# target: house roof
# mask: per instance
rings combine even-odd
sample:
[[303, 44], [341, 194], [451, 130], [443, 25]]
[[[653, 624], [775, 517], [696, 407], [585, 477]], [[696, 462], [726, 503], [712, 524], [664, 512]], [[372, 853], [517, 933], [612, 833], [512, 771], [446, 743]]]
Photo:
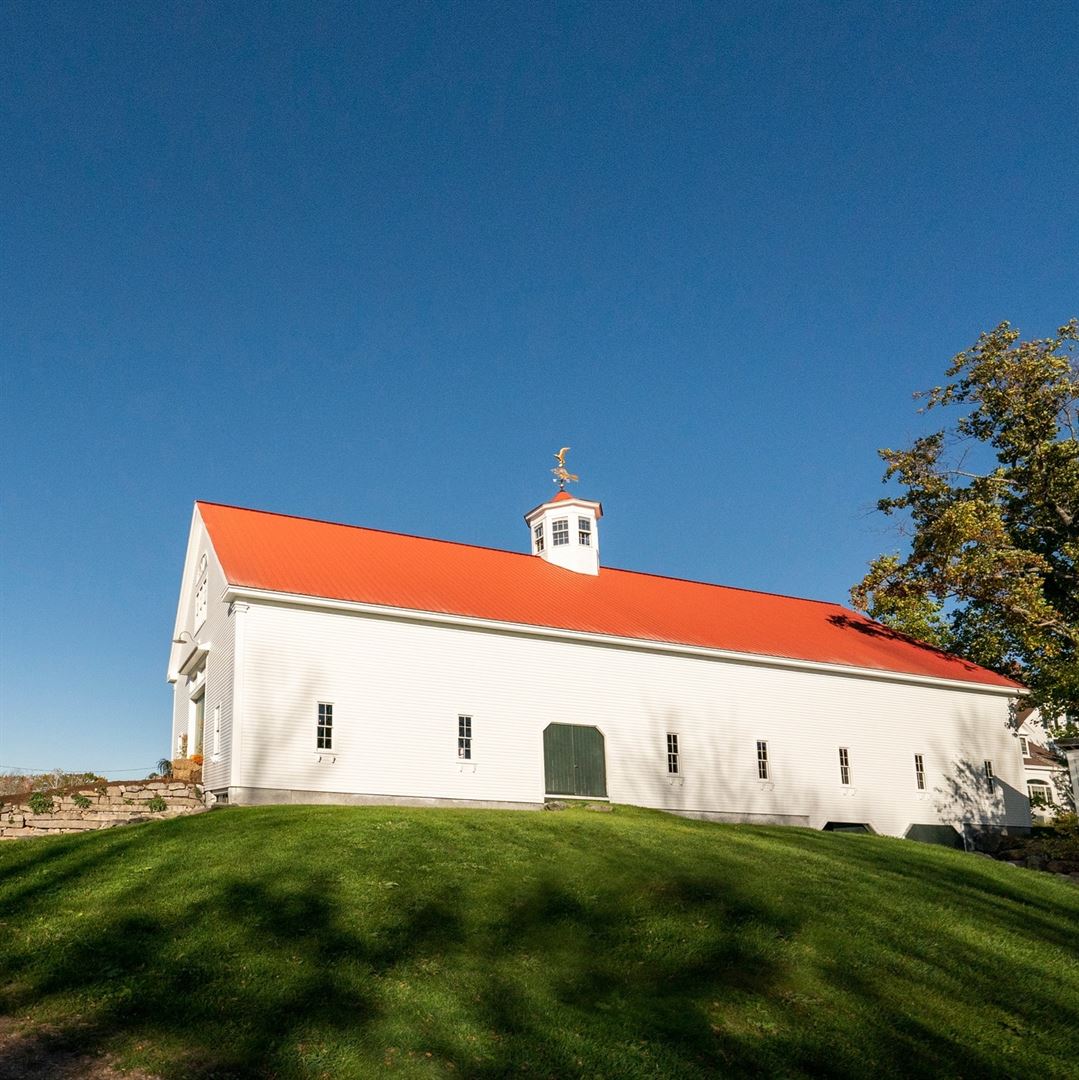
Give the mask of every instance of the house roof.
[[1054, 767], [1061, 763], [1049, 749], [1028, 739], [1028, 755], [1023, 759], [1025, 765], [1033, 767]]
[[606, 567], [596, 576], [575, 573], [550, 564], [537, 556], [199, 501], [197, 505], [229, 584], [235, 586], [426, 612], [451, 614], [509, 623], [894, 672], [1002, 687], [1020, 687], [1008, 678], [910, 639], [840, 605]]

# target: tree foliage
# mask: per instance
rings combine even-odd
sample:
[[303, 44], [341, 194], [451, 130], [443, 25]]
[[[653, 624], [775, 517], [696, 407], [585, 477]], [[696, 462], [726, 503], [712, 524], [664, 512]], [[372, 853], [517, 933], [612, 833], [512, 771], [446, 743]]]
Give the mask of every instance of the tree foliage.
[[880, 499], [878, 509], [909, 521], [910, 551], [879, 556], [850, 594], [854, 605], [890, 626], [1023, 681], [1051, 724], [1079, 719], [1079, 366], [1076, 361], [1079, 321], [1073, 319], [1052, 338], [1021, 341], [1019, 332], [1005, 321], [953, 359], [944, 384], [916, 396], [926, 401], [924, 411], [949, 410], [952, 423], [901, 450], [881, 449], [886, 481], [898, 482], [900, 493]]

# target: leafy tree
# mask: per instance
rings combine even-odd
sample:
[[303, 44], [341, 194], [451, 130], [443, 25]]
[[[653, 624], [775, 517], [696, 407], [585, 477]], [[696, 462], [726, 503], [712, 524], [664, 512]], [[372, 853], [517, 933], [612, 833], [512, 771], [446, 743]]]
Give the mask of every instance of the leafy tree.
[[886, 464], [884, 482], [897, 481], [902, 491], [878, 501], [881, 512], [906, 516], [910, 527], [910, 548], [906, 556], [886, 553], [872, 562], [864, 579], [850, 591], [853, 605], [892, 627], [1025, 682], [1047, 720], [1061, 730], [1079, 720], [1079, 370], [1076, 360], [1079, 320], [1073, 319], [1052, 338], [1021, 341], [1019, 332], [1005, 321], [951, 361], [945, 384], [915, 396], [926, 401], [925, 411], [954, 410], [950, 425], [918, 439], [907, 449], [878, 451]]

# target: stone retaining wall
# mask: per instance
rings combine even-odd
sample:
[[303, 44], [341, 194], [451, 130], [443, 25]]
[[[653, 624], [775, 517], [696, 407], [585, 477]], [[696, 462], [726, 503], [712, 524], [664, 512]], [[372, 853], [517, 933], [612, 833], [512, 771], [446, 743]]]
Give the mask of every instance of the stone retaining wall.
[[[166, 779], [104, 784], [41, 793], [51, 798], [54, 807], [36, 814], [30, 804], [30, 793], [0, 797], [0, 839], [24, 838], [52, 834], [93, 830], [158, 818], [168, 818], [206, 811], [201, 789], [195, 784]], [[149, 804], [158, 798], [166, 804], [163, 810], [157, 802], [153, 809]], [[90, 801], [88, 806], [79, 806], [77, 799]]]

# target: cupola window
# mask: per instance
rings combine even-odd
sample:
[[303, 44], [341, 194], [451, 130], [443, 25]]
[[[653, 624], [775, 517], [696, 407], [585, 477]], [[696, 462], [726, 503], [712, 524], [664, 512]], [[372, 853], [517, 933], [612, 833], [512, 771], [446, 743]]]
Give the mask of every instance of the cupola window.
[[552, 532], [553, 546], [557, 547], [569, 544], [569, 527], [568, 518], [555, 519], [552, 524]]
[[587, 517], [579, 517], [578, 521], [579, 537], [579, 543], [584, 546], [591, 546], [591, 519]]
[[535, 524], [534, 531], [535, 551], [542, 552], [545, 546], [544, 529], [543, 522]]

